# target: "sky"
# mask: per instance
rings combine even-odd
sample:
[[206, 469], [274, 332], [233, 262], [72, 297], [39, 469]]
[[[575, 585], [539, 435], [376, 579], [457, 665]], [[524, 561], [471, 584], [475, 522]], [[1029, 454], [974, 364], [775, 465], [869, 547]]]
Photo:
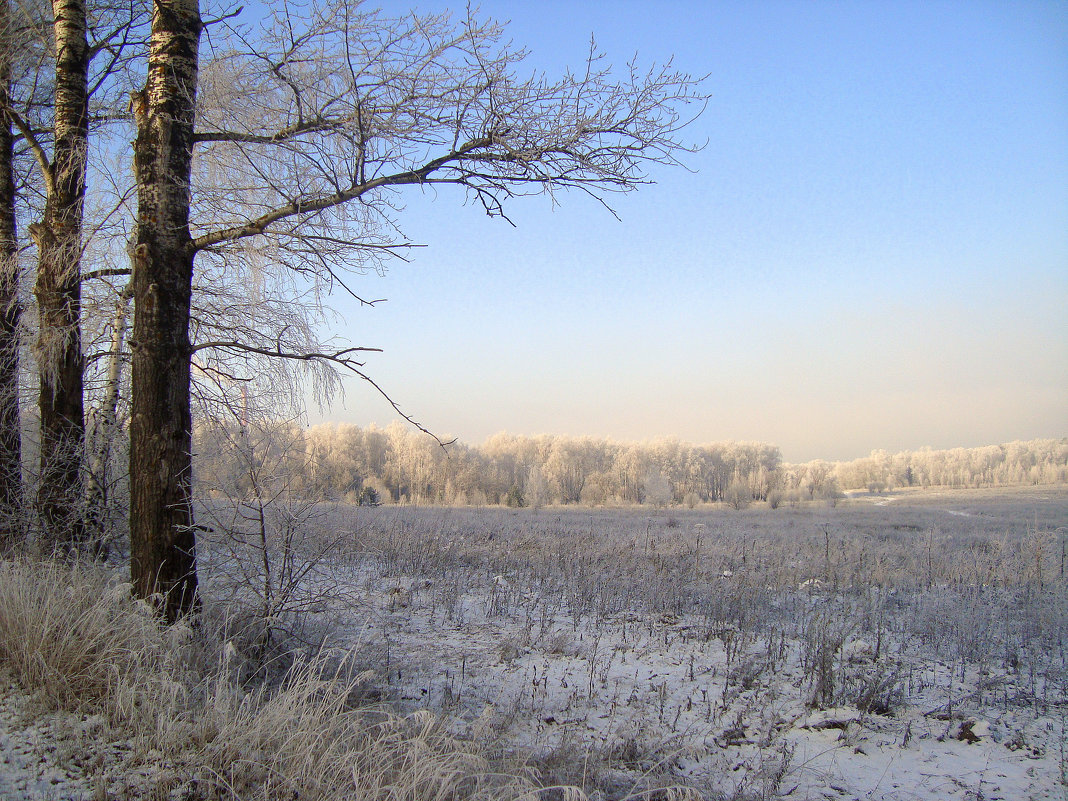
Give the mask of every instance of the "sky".
[[[427, 245], [380, 276], [370, 274], [355, 281], [359, 292], [388, 302], [359, 310], [335, 296], [339, 337], [384, 351], [368, 357], [366, 370], [405, 410], [435, 433], [476, 445], [494, 433], [590, 435], [630, 441], [671, 436], [694, 444], [743, 439], [777, 444], [788, 462], [857, 458], [875, 450], [970, 447], [1022, 439], [1068, 436], [1068, 2], [676, 2], [484, 1], [480, 12], [508, 24], [508, 38], [532, 52], [524, 68], [555, 75], [582, 63], [592, 36], [614, 64], [665, 62], [705, 79], [708, 106], [685, 134], [706, 146], [681, 168], [655, 168], [651, 185], [610, 201], [620, 220], [579, 193], [517, 200], [507, 209], [515, 228], [448, 192], [407, 194], [399, 223], [410, 240]], [[369, 386], [352, 378], [342, 398], [309, 419], [385, 425], [397, 416]], [[421, 2], [420, 11], [464, 10], [464, 3]], [[404, 13], [412, 3], [382, 2], [384, 11]]]

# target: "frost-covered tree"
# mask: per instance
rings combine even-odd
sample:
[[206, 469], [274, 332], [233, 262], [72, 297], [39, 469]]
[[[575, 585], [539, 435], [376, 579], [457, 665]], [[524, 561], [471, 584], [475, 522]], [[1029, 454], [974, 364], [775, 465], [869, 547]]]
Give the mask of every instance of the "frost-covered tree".
[[671, 502], [673, 495], [670, 483], [666, 477], [659, 470], [654, 470], [646, 474], [643, 480], [644, 494], [644, 502], [660, 508], [666, 506]]
[[[116, 102], [124, 88], [144, 11], [143, 4], [92, 0], [15, 1], [7, 0], [0, 8], [0, 56], [4, 72], [0, 106], [5, 128], [17, 143], [16, 152], [33, 166], [16, 192], [3, 191], [0, 203], [9, 231], [12, 205], [31, 220], [24, 229], [37, 258], [33, 294], [37, 312], [34, 356], [39, 376], [38, 409], [40, 470], [36, 505], [45, 544], [67, 547], [84, 545], [85, 520], [82, 481], [84, 475], [86, 346], [83, 337], [84, 281], [111, 271], [84, 269], [93, 233], [99, 231], [108, 212], [86, 224], [87, 187], [94, 133], [118, 117]], [[12, 267], [7, 259], [4, 271], [2, 336], [8, 344], [18, 337], [19, 303], [8, 300], [20, 276], [17, 263]], [[6, 458], [12, 454], [17, 428], [13, 414], [0, 414]], [[14, 356], [3, 357], [7, 373]]]
[[20, 57], [25, 60], [25, 39], [20, 30], [10, 0], [1, 0], [0, 5], [0, 541], [5, 544], [16, 536], [22, 501], [20, 415], [18, 401], [21, 302], [19, 296], [19, 244], [16, 209], [17, 193], [16, 141], [19, 137], [13, 113], [15, 109], [14, 90]]
[[[505, 216], [508, 201], [518, 196], [574, 189], [598, 196], [639, 186], [649, 164], [674, 164], [687, 147], [678, 137], [694, 101], [702, 100], [696, 81], [668, 66], [643, 71], [632, 65], [618, 77], [593, 49], [584, 68], [555, 80], [519, 74], [524, 54], [505, 43], [503, 27], [493, 22], [416, 14], [391, 18], [347, 0], [298, 7], [280, 4], [262, 23], [242, 29], [224, 21], [213, 34], [214, 64], [203, 85], [228, 102], [215, 102], [196, 119], [202, 15], [196, 0], [155, 0], [146, 87], [135, 99], [138, 220], [134, 252], [133, 415], [131, 426], [132, 537], [136, 588], [141, 595], [164, 592], [170, 617], [190, 607], [195, 589], [195, 556], [190, 495], [190, 314], [194, 263], [223, 257], [247, 238], [263, 244], [272, 256], [321, 286], [343, 284], [346, 266], [408, 244], [392, 235], [403, 190], [408, 187], [457, 188], [494, 216]], [[214, 342], [213, 349], [309, 358], [280, 338], [276, 343]], [[352, 350], [316, 355], [358, 371]]]

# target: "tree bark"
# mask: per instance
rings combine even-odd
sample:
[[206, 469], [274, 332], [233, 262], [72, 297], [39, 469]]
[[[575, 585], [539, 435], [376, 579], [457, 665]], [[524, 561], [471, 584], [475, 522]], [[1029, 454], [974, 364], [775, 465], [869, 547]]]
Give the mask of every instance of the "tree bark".
[[[10, 118], [2, 111], [10, 105], [10, 54], [5, 41], [0, 47], [0, 548], [5, 550], [20, 534], [23, 520], [22, 505], [21, 448], [19, 402], [19, 324], [21, 312], [19, 293], [18, 247], [15, 205], [14, 156], [14, 137]], [[6, 30], [10, 18], [8, 0], [2, 0], [0, 7], [0, 24]]]
[[110, 481], [109, 475], [113, 446], [119, 434], [118, 413], [122, 382], [123, 352], [128, 324], [129, 301], [132, 295], [132, 285], [127, 285], [119, 294], [111, 323], [110, 348], [107, 359], [108, 364], [103, 394], [99, 407], [88, 413], [91, 446], [88, 460], [86, 514], [87, 536], [93, 544], [94, 554], [107, 558], [108, 509]]
[[201, 24], [197, 0], [154, 0], [146, 89], [131, 98], [138, 129], [134, 150], [134, 164], [138, 190], [138, 215], [133, 259], [134, 323], [130, 345], [132, 356], [132, 404], [130, 470], [131, 492], [131, 571], [136, 594], [144, 599], [161, 593], [163, 617], [170, 622], [195, 609], [197, 602], [196, 554], [191, 501], [191, 440], [189, 323], [194, 249], [189, 230], [190, 184]]
[[35, 293], [39, 309], [38, 357], [40, 377], [41, 471], [37, 505], [46, 544], [67, 548], [80, 546], [84, 538], [81, 474], [85, 432], [83, 400], [84, 363], [80, 333], [82, 228], [88, 143], [87, 79], [89, 60], [85, 0], [53, 0], [56, 60], [55, 77], [52, 179], [42, 222], [29, 228], [38, 248], [39, 262]]

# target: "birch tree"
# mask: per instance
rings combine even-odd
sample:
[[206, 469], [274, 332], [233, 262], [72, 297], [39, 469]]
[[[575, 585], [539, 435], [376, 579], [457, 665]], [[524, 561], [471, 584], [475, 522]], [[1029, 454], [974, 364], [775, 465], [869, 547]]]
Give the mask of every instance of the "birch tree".
[[[113, 87], [113, 80], [128, 64], [141, 10], [137, 2], [112, 4], [82, 0], [53, 0], [49, 11], [34, 2], [4, 4], [5, 30], [21, 32], [16, 52], [48, 52], [52, 68], [39, 63], [8, 84], [10, 91], [0, 93], [0, 108], [22, 147], [36, 163], [36, 185], [32, 190], [41, 199], [40, 218], [26, 228], [37, 251], [37, 268], [34, 289], [38, 321], [34, 352], [39, 372], [40, 466], [36, 504], [45, 546], [80, 547], [86, 542], [82, 479], [85, 441], [85, 359], [82, 340], [82, 264], [86, 246], [85, 207], [91, 122], [90, 99], [105, 97]], [[6, 452], [11, 454], [18, 423], [11, 415], [0, 415]], [[34, 113], [43, 86], [48, 89], [49, 124], [40, 125]], [[9, 304], [2, 328], [6, 332], [16, 320], [16, 308]], [[5, 214], [11, 205], [4, 196]], [[99, 119], [115, 116], [105, 112]]]
[[[414, 14], [392, 19], [350, 0], [303, 5], [281, 4], [261, 26], [239, 27], [237, 21], [221, 21], [213, 30], [212, 68], [199, 75], [198, 46], [203, 25], [196, 0], [154, 0], [146, 89], [133, 98], [138, 126], [135, 159], [139, 206], [134, 254], [133, 413], [131, 424], [131, 531], [134, 582], [139, 594], [162, 593], [169, 619], [195, 605], [196, 563], [190, 488], [190, 359], [210, 366], [221, 358], [250, 355], [329, 364], [365, 377], [358, 348], [309, 351], [284, 328], [271, 341], [224, 338], [193, 341], [190, 332], [193, 269], [230, 258], [252, 240], [268, 259], [293, 271], [317, 291], [351, 290], [352, 266], [370, 268], [410, 245], [398, 229], [404, 191], [442, 190], [443, 197], [474, 202], [491, 216], [506, 217], [508, 202], [520, 196], [576, 190], [600, 199], [641, 185], [651, 164], [676, 164], [688, 146], [678, 137], [701, 96], [697, 82], [667, 65], [643, 71], [632, 65], [617, 76], [594, 49], [581, 69], [557, 79], [519, 74], [525, 54], [505, 43], [503, 27], [493, 22]], [[197, 118], [198, 88], [211, 98]]]
[[38, 202], [45, 192], [28, 178], [32, 171], [31, 159], [41, 151], [39, 138], [45, 135], [50, 125], [52, 86], [51, 71], [48, 67], [51, 49], [48, 16], [43, 3], [2, 0], [0, 4], [0, 527], [5, 540], [13, 542], [25, 533], [29, 518], [24, 507], [20, 402], [20, 384], [23, 304], [20, 292], [23, 242], [20, 238], [18, 220], [40, 210]]
[[82, 520], [76, 499], [80, 497], [82, 451], [84, 443], [83, 359], [80, 330], [82, 228], [89, 133], [88, 90], [89, 49], [85, 0], [53, 0], [55, 75], [51, 159], [42, 148], [38, 154], [46, 196], [43, 219], [28, 228], [39, 253], [35, 291], [39, 320], [37, 357], [40, 368], [39, 408], [41, 431], [41, 464], [38, 511], [45, 532], [59, 542], [76, 543], [82, 539]]

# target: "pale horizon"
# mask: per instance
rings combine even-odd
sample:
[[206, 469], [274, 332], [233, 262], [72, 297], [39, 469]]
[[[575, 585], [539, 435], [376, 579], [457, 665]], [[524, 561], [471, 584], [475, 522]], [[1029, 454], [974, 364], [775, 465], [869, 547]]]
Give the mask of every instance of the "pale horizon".
[[[354, 282], [359, 293], [389, 301], [368, 310], [338, 302], [340, 338], [385, 351], [368, 355], [366, 370], [405, 411], [436, 434], [476, 445], [495, 433], [587, 435], [631, 442], [670, 436], [692, 444], [740, 439], [777, 445], [788, 462], [847, 460], [885, 451], [970, 447], [1066, 435], [1068, 421], [1068, 6], [1059, 3], [977, 4], [681, 3], [619, 3], [607, 14], [599, 4], [490, 2], [481, 13], [511, 22], [506, 37], [531, 51], [529, 67], [553, 75], [581, 64], [592, 33], [613, 64], [664, 62], [708, 79], [709, 106], [687, 133], [707, 146], [681, 169], [658, 169], [636, 193], [609, 199], [621, 222], [584, 195], [518, 199], [506, 209], [517, 227], [491, 219], [457, 193], [400, 194], [399, 226], [420, 248], [381, 277], [371, 274]], [[350, 378], [345, 398], [309, 420], [389, 425], [393, 410], [368, 386]], [[462, 3], [417, 3], [420, 10], [464, 9]], [[411, 7], [389, 1], [387, 14]]]

